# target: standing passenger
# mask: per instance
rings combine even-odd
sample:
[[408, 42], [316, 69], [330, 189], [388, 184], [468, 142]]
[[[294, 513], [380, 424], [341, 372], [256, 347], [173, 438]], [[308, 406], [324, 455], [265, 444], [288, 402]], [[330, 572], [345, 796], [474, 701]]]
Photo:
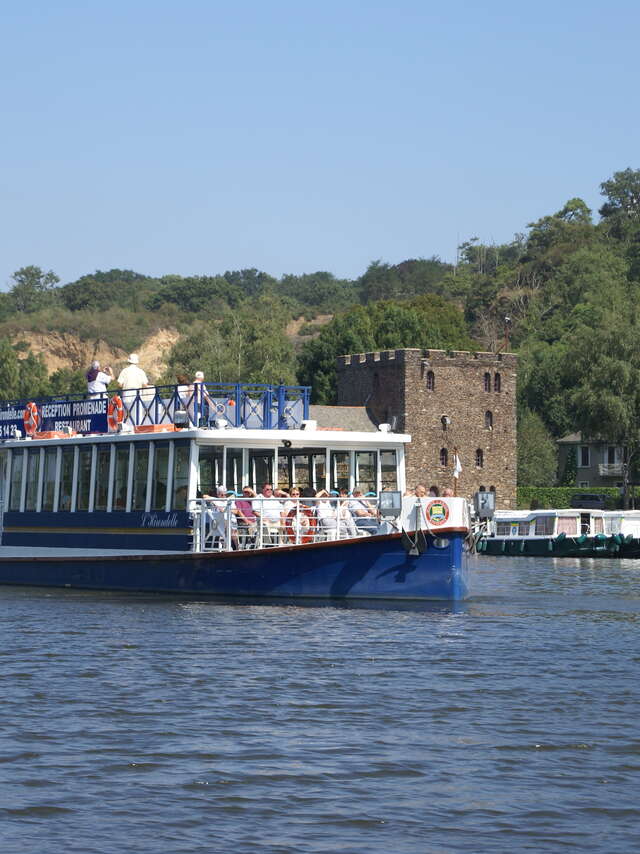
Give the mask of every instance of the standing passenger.
[[150, 386], [146, 373], [139, 366], [139, 357], [137, 353], [132, 353], [128, 358], [128, 366], [123, 369], [116, 380], [123, 391], [122, 397], [124, 406], [129, 415], [137, 396], [137, 390]]
[[114, 375], [110, 366], [105, 366], [104, 372], [100, 368], [100, 361], [94, 360], [86, 374], [87, 384], [87, 391], [91, 399], [96, 399], [101, 397], [106, 393], [108, 384], [114, 379]]

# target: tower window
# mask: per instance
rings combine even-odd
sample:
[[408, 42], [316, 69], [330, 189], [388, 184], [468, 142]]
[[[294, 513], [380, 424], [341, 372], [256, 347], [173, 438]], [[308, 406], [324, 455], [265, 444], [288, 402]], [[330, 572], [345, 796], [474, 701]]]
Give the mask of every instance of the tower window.
[[448, 464], [448, 451], [445, 447], [440, 450], [440, 465], [446, 467]]
[[475, 455], [475, 464], [477, 467], [482, 468], [484, 463], [484, 457], [482, 449], [477, 449]]
[[435, 391], [435, 376], [433, 371], [429, 370], [426, 375], [426, 387], [427, 391]]
[[493, 429], [493, 416], [491, 411], [486, 411], [485, 414], [485, 428], [488, 429]]
[[484, 391], [486, 392], [490, 392], [491, 390], [491, 377], [490, 373], [486, 372], [484, 375]]
[[500, 373], [495, 373], [494, 378], [494, 392], [500, 392], [501, 390], [501, 377]]

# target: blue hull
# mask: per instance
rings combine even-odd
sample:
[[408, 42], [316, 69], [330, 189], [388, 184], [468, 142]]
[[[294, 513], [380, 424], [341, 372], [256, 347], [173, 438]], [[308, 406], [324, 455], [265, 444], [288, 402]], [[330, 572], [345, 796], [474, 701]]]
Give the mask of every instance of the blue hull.
[[398, 534], [360, 538], [352, 540], [248, 551], [200, 553], [55, 557], [0, 557], [0, 583], [5, 584], [224, 596], [380, 599], [459, 601], [468, 596], [466, 554], [463, 548], [464, 534], [451, 533], [446, 548], [435, 548], [432, 537], [427, 537], [428, 547], [423, 555], [413, 556], [406, 554]]

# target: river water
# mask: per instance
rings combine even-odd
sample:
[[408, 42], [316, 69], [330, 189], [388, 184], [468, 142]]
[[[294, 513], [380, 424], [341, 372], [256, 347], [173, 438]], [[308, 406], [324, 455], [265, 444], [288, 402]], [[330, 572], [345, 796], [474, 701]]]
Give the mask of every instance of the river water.
[[0, 708], [0, 850], [5, 854], [219, 852], [278, 854], [329, 852], [440, 854], [447, 852], [632, 852], [640, 845], [640, 561], [479, 558], [472, 568], [472, 599], [456, 609], [223, 604], [156, 597], [1, 587]]

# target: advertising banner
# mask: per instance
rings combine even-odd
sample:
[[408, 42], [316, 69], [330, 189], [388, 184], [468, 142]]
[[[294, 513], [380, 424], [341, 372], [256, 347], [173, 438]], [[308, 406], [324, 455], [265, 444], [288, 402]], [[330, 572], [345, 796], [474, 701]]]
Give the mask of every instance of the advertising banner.
[[[54, 401], [37, 404], [38, 418], [37, 433], [44, 432], [61, 431], [65, 428], [69, 428], [79, 434], [108, 432], [107, 411], [108, 399], [105, 397], [97, 399], [70, 401]], [[23, 437], [25, 433], [24, 409], [14, 406], [4, 410], [0, 411], [0, 439], [6, 439], [13, 438], [18, 430]]]

